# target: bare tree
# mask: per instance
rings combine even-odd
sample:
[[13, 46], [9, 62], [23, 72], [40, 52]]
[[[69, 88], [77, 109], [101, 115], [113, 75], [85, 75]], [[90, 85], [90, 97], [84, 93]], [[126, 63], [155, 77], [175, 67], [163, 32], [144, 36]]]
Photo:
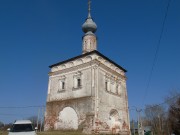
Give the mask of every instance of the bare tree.
[[168, 132], [169, 134], [171, 133], [175, 133], [173, 134], [179, 135], [180, 133], [180, 92], [177, 91], [179, 90], [174, 90], [172, 91], [171, 91], [169, 95], [165, 98], [165, 102], [167, 103], [168, 107], [168, 115], [167, 126]]
[[160, 104], [154, 105], [146, 105], [144, 112], [145, 116], [143, 121], [143, 125], [147, 126], [151, 126], [153, 132], [157, 135], [171, 134], [173, 133], [176, 135], [180, 135], [180, 92], [179, 92], [176, 90], [172, 91], [171, 91], [169, 95], [165, 98], [165, 102]]
[[172, 90], [169, 94], [169, 95], [165, 97], [165, 102], [167, 103], [168, 107], [169, 107], [174, 104], [176, 104], [176, 102], [178, 99], [179, 97], [180, 99], [180, 92], [177, 91], [179, 90]]
[[[37, 116], [31, 116], [27, 118], [28, 119], [31, 120], [32, 123], [34, 127], [37, 127], [39, 131], [41, 125], [40, 124], [41, 122], [40, 119], [39, 120]], [[39, 122], [37, 123], [37, 121]], [[37, 125], [38, 124], [38, 125]]]
[[146, 121], [150, 124], [148, 125], [151, 126], [154, 133], [160, 135], [161, 135], [165, 132], [164, 129], [164, 122], [166, 121], [165, 112], [165, 108], [163, 106], [157, 105], [146, 105], [145, 110], [145, 117]]

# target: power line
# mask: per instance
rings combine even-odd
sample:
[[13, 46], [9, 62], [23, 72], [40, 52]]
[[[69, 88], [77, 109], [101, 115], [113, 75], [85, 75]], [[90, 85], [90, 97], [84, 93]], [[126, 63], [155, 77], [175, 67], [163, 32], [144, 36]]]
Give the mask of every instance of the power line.
[[[180, 98], [180, 94], [178, 94], [174, 96], [170, 98], [169, 98], [165, 101], [161, 103], [157, 104], [153, 106], [147, 107], [146, 109], [150, 109], [156, 107], [161, 106], [165, 104], [167, 104], [167, 102], [168, 102], [175, 99]], [[141, 109], [144, 111], [145, 109]]]
[[154, 69], [155, 65], [157, 61], [159, 51], [162, 38], [164, 30], [166, 19], [167, 21], [167, 17], [170, 5], [171, 0], [168, 0], [168, 3], [166, 9], [165, 15], [163, 20], [162, 27], [160, 34], [160, 36], [157, 44], [155, 53], [152, 65], [150, 72], [150, 73], [146, 87], [144, 96], [143, 101], [143, 105], [148, 94], [148, 90], [152, 76]]
[[[135, 106], [132, 106], [128, 108], [129, 110], [129, 111], [133, 109], [138, 113], [139, 113], [142, 112], [140, 111], [145, 112], [145, 110], [147, 110], [161, 106], [168, 103], [168, 102], [173, 100], [176, 99], [180, 98], [180, 93], [178, 93], [178, 94], [172, 97], [167, 99], [167, 100], [163, 102], [152, 106], [148, 106], [148, 107], [142, 109]], [[163, 114], [169, 113], [167, 112], [163, 112]], [[138, 115], [139, 115], [140, 114], [138, 114]]]
[[45, 107], [45, 105], [39, 105], [37, 106], [34, 105], [30, 106], [14, 106], [2, 107], [1, 105], [0, 109], [20, 109], [23, 108], [21, 109], [28, 108], [34, 108]]
[[0, 113], [0, 116], [16, 116], [29, 115], [33, 115], [31, 114], [12, 114], [4, 113]]

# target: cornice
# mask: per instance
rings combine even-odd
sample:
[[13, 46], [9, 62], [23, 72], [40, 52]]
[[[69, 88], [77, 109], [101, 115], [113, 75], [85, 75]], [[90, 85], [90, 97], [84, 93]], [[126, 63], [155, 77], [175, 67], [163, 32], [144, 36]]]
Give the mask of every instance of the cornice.
[[72, 98], [61, 99], [55, 98], [57, 99], [51, 99], [51, 98], [46, 102], [47, 104], [50, 103], [59, 102], [57, 103], [61, 102], [70, 101], [81, 100], [85, 99], [85, 100], [89, 99], [92, 100], [92, 96], [85, 96], [81, 97], [74, 98], [70, 97]]
[[85, 56], [81, 58], [73, 59], [73, 61], [69, 61], [66, 63], [65, 63], [52, 67], [51, 72], [49, 72], [49, 76], [56, 75], [69, 72], [73, 71], [87, 67], [91, 66], [93, 64], [97, 64], [95, 65], [100, 66], [105, 69], [112, 72], [112, 73], [125, 78], [126, 80], [125, 73], [122, 69], [121, 69], [106, 59], [102, 57], [99, 54], [93, 53], [92, 54], [86, 55]]

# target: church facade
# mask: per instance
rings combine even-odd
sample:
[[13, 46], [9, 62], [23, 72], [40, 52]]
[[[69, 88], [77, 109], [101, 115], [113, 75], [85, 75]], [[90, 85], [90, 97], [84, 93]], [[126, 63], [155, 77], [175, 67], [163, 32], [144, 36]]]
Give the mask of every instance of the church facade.
[[45, 121], [44, 130], [81, 130], [85, 133], [89, 134], [93, 133], [120, 134], [129, 135], [130, 133], [129, 117], [128, 106], [128, 101], [126, 85], [126, 70], [122, 67], [99, 52], [97, 50], [97, 39], [95, 34], [97, 27], [94, 21], [92, 20], [90, 12], [90, 4], [89, 2], [88, 17], [82, 27], [84, 34], [82, 44], [82, 54], [67, 60], [54, 64], [50, 66], [48, 92], [46, 107]]

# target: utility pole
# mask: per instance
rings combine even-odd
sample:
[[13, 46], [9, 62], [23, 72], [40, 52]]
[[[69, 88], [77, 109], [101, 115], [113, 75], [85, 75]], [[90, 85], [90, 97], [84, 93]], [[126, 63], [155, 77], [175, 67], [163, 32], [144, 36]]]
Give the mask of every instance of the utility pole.
[[134, 120], [132, 120], [133, 128], [133, 135], [135, 135], [135, 131]]
[[38, 127], [39, 117], [40, 109], [39, 107], [38, 111], [37, 122], [37, 129]]
[[42, 130], [42, 118], [43, 106], [42, 109], [40, 120], [41, 120], [40, 123], [40, 133]]
[[[136, 111], [138, 116], [138, 135], [142, 135], [140, 133], [140, 129], [142, 129], [142, 122], [140, 122], [141, 118], [140, 117], [140, 111], [141, 113], [142, 109], [137, 109], [136, 107]], [[141, 125], [141, 126], [140, 127], [140, 125]]]
[[44, 118], [44, 106], [42, 106], [41, 121], [40, 128], [40, 133], [42, 130], [42, 126]]
[[158, 115], [159, 125], [159, 134], [163, 133], [160, 131], [162, 131], [161, 126], [161, 119], [160, 115]]

